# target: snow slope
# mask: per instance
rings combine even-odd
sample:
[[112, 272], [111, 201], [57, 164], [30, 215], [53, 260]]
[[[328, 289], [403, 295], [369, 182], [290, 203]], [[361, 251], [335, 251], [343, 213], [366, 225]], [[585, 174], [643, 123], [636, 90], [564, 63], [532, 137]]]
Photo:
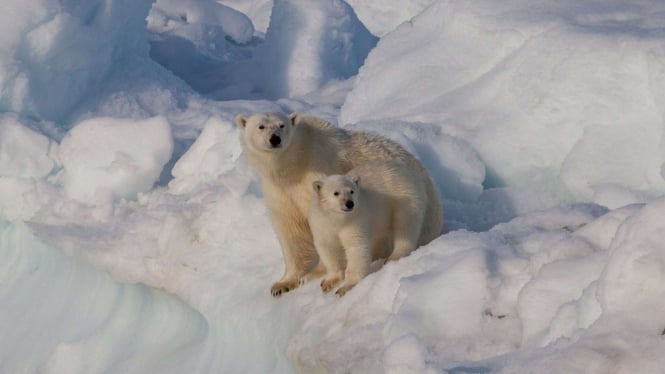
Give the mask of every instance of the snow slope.
[[[511, 7], [498, 7], [491, 1], [472, 2], [439, 1], [420, 15], [383, 38], [364, 65], [340, 115], [341, 123], [352, 123], [364, 120], [398, 119], [438, 124], [446, 132], [471, 142], [492, 173], [492, 186], [515, 185], [549, 185], [551, 190], [561, 196], [594, 201], [616, 207], [625, 203], [659, 195], [665, 187], [664, 174], [665, 159], [663, 115], [665, 104], [665, 62], [662, 35], [665, 6], [662, 2], [638, 2], [628, 5], [622, 1], [511, 2]], [[627, 196], [613, 203], [613, 195]]]
[[[314, 373], [652, 373], [661, 372], [665, 307], [665, 147], [664, 99], [665, 7], [660, 1], [478, 1], [446, 0], [413, 2], [221, 1], [118, 1], [27, 0], [4, 3], [0, 18], [0, 367], [1, 373]], [[343, 298], [322, 294], [316, 281], [274, 300], [269, 285], [281, 276], [283, 262], [256, 176], [241, 153], [234, 118], [239, 113], [295, 110], [324, 117], [345, 127], [377, 132], [396, 140], [422, 160], [443, 196], [447, 232], [426, 246], [368, 276]]]

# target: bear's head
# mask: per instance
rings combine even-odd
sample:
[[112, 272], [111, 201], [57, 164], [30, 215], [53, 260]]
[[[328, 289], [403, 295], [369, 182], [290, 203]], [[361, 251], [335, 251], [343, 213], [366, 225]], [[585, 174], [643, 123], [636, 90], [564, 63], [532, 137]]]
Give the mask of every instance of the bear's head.
[[293, 137], [294, 129], [299, 120], [299, 114], [295, 112], [287, 116], [281, 113], [259, 113], [249, 116], [239, 114], [236, 118], [236, 122], [241, 131], [241, 139], [244, 145], [253, 151], [258, 152], [269, 152], [273, 153], [280, 152], [288, 148]]
[[346, 176], [340, 175], [330, 175], [322, 181], [317, 181], [313, 182], [313, 187], [320, 206], [325, 212], [347, 214], [357, 210], [359, 193], [359, 185], [358, 187], [359, 178], [352, 179]]

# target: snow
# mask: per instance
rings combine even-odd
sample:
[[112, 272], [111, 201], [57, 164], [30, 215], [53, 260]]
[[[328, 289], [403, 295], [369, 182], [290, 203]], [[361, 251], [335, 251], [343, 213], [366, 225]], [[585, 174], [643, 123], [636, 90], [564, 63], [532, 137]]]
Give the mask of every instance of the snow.
[[[665, 5], [659, 0], [621, 1], [412, 1], [154, 1], [96, 0], [92, 1], [34, 0], [7, 2], [0, 17], [0, 373], [202, 373], [219, 372], [442, 373], [649, 373], [662, 371], [665, 285], [665, 104]], [[415, 252], [372, 273], [342, 298], [323, 293], [315, 280], [277, 299], [270, 297], [269, 286], [282, 275], [283, 261], [256, 175], [242, 153], [234, 120], [236, 114], [295, 110], [325, 118], [345, 128], [377, 132], [401, 143], [424, 163], [443, 198], [446, 233]]]
[[150, 56], [156, 61], [184, 80], [195, 89], [202, 92], [210, 92], [220, 84], [219, 79], [220, 72], [218, 65], [228, 63], [246, 57], [245, 47], [253, 42], [254, 28], [250, 19], [245, 15], [212, 0], [204, 1], [184, 1], [160, 0], [155, 3], [147, 18], [150, 35]]
[[174, 178], [169, 185], [171, 192], [178, 194], [190, 190], [205, 182], [213, 181], [219, 176], [233, 170], [241, 154], [241, 147], [235, 131], [235, 125], [231, 122], [212, 117], [206, 123], [200, 135], [187, 151], [176, 163], [171, 172]]
[[[121, 284], [116, 282], [107, 274], [99, 271], [79, 259], [66, 256], [61, 252], [37, 240], [25, 224], [2, 221], [0, 225], [0, 236], [2, 243], [0, 271], [3, 281], [0, 291], [5, 305], [0, 323], [3, 350], [0, 366], [3, 372], [50, 373], [102, 372], [112, 367], [114, 371], [139, 373], [148, 368], [162, 372], [174, 373], [195, 370], [196, 362], [178, 360], [184, 355], [192, 355], [192, 348], [200, 349], [206, 334], [206, 321], [195, 311], [176, 299], [142, 285]], [[40, 303], [34, 303], [37, 296]]]
[[15, 115], [7, 114], [0, 117], [0, 177], [41, 178], [48, 176], [56, 167], [58, 163], [57, 155], [58, 144], [42, 134], [31, 129], [21, 123]]
[[662, 125], [665, 71], [662, 39], [656, 35], [663, 27], [663, 3], [643, 2], [629, 6], [620, 1], [603, 2], [591, 1], [584, 7], [573, 1], [557, 2], [530, 2], [527, 6], [516, 0], [506, 7], [496, 7], [492, 1], [473, 2], [440, 1], [383, 38], [367, 59], [340, 113], [340, 123], [353, 123], [366, 120], [398, 119], [436, 124], [446, 132], [469, 141], [491, 171], [493, 185], [549, 186], [550, 190], [560, 196], [604, 202], [617, 207], [606, 191], [610, 189], [622, 191], [621, 202], [644, 202], [643, 196], [654, 198], [665, 188], [662, 169], [665, 159], [661, 140], [665, 135], [665, 129]]
[[147, 44], [145, 40], [145, 12], [151, 4], [148, 0], [126, 0], [116, 1], [96, 0], [84, 2], [49, 0], [31, 0], [27, 1], [14, 1], [3, 4], [3, 12], [0, 22], [3, 26], [0, 42], [0, 88], [3, 92], [0, 103], [3, 112], [9, 111], [50, 120], [60, 120], [105, 80], [116, 65], [125, 57], [135, 54], [147, 53]]
[[375, 45], [377, 40], [358, 19], [351, 7], [342, 0], [334, 0], [326, 2], [287, 0], [275, 0], [273, 7], [270, 24], [266, 33], [265, 42], [257, 52], [262, 63], [259, 64], [263, 73], [261, 79], [264, 83], [267, 96], [273, 98], [300, 96], [319, 89], [331, 80], [342, 80], [355, 75], [369, 52]]
[[418, 0], [406, 1], [384, 0], [376, 1], [350, 0], [348, 2], [356, 11], [360, 19], [373, 34], [380, 37], [384, 36], [393, 30], [401, 24], [408, 21], [418, 14], [431, 4], [435, 2], [434, 0]]
[[[185, 31], [185, 37], [188, 26], [200, 24], [219, 29], [237, 43], [246, 43], [253, 37], [254, 29], [250, 19], [244, 14], [214, 1], [186, 1], [160, 0], [155, 3], [148, 19], [148, 27], [151, 31], [163, 33], [173, 30], [176, 36]], [[205, 46], [202, 42], [200, 46]]]
[[96, 199], [117, 198], [134, 198], [137, 193], [149, 190], [157, 180], [164, 166], [171, 156], [173, 145], [169, 123], [163, 117], [156, 117], [146, 120], [129, 122], [117, 119], [100, 117], [84, 121], [72, 128], [61, 142], [59, 155], [63, 165], [63, 185], [66, 193], [70, 198], [94, 204]]
[[248, 16], [251, 20], [256, 31], [265, 34], [269, 24], [273, 4], [273, 0], [218, 0], [218, 3], [221, 3], [239, 11]]

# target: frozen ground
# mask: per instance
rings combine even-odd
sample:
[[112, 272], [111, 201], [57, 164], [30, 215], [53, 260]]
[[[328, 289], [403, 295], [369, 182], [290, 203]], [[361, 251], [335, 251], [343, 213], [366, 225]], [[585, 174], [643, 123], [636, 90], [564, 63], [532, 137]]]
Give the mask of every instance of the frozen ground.
[[[313, 373], [658, 373], [665, 367], [665, 72], [665, 4], [658, 0], [624, 1], [442, 1], [314, 1], [29, 0], [5, 2], [0, 17], [0, 373]], [[379, 132], [403, 144], [424, 162], [443, 196], [447, 233], [410, 255], [370, 275], [343, 298], [321, 293], [316, 281], [275, 300], [269, 295], [270, 284], [281, 276], [283, 263], [254, 172], [243, 158], [233, 118], [240, 113], [294, 110], [323, 117], [346, 127]]]

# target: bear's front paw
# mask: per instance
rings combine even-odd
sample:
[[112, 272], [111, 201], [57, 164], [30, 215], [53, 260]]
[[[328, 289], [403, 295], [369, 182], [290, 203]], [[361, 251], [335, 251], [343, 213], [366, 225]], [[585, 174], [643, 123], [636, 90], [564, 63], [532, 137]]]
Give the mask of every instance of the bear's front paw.
[[342, 278], [338, 276], [335, 276], [331, 277], [327, 277], [322, 280], [321, 284], [321, 288], [324, 293], [326, 293], [330, 291], [336, 287], [342, 280]]
[[271, 293], [273, 297], [278, 297], [285, 293], [295, 289], [296, 288], [300, 285], [300, 284], [299, 280], [296, 280], [292, 281], [282, 281], [274, 283], [272, 287], [271, 288]]

